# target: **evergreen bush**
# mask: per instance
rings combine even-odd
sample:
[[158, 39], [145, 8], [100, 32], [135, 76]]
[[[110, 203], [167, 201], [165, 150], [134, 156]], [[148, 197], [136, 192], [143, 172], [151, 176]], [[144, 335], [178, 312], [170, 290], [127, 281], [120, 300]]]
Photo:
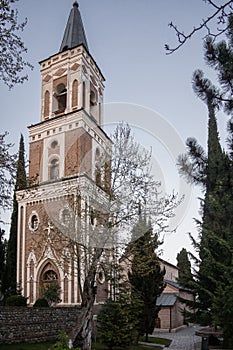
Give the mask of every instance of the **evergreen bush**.
[[9, 297], [6, 300], [6, 305], [9, 306], [27, 306], [27, 298], [23, 296], [19, 295], [13, 295]]
[[[58, 341], [55, 346], [54, 348], [57, 350], [69, 350], [68, 337], [66, 333], [64, 332], [60, 332], [59, 334]], [[73, 350], [81, 350], [80, 348], [76, 348]]]
[[44, 298], [40, 298], [36, 300], [33, 306], [34, 307], [49, 307], [48, 301]]
[[120, 302], [109, 300], [105, 302], [98, 316], [98, 325], [97, 323], [98, 331], [98, 336], [103, 344], [107, 345], [108, 349], [111, 349], [116, 346], [124, 347], [130, 344], [131, 340], [131, 332], [130, 325], [128, 322], [128, 316], [121, 306]]

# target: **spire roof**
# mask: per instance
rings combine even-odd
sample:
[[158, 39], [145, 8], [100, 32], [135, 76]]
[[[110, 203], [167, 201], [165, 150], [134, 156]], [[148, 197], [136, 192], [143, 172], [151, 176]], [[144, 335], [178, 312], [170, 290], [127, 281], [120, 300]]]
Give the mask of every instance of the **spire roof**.
[[79, 8], [78, 2], [76, 0], [73, 4], [73, 8], [71, 10], [65, 30], [62, 42], [60, 48], [59, 52], [66, 51], [64, 50], [70, 49], [79, 45], [83, 44], [87, 51], [89, 51], [86, 37], [85, 32], [80, 13]]

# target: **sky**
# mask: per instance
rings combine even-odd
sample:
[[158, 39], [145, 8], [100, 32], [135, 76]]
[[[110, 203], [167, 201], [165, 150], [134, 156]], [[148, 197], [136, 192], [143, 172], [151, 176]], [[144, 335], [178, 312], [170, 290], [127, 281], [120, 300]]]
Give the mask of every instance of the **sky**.
[[[178, 192], [180, 196], [184, 196], [184, 200], [171, 224], [172, 228], [177, 228], [174, 233], [164, 234], [163, 254], [162, 258], [176, 264], [176, 255], [183, 247], [188, 250], [192, 250], [187, 231], [197, 236], [197, 229], [193, 219], [199, 216], [199, 196], [203, 195], [198, 189], [188, 186], [179, 176], [177, 166], [177, 156], [185, 151], [185, 140], [189, 137], [195, 137], [206, 149], [207, 135], [207, 107], [197, 98], [192, 90], [192, 75], [195, 69], [202, 68], [209, 77], [212, 73], [204, 63], [202, 39], [205, 33], [199, 33], [172, 55], [166, 55], [164, 44], [176, 45], [176, 35], [168, 25], [171, 21], [184, 31], [189, 31], [212, 11], [211, 7], [201, 0], [79, 0], [79, 6], [88, 42], [89, 50], [105, 77], [105, 115], [104, 128], [109, 134], [117, 122], [124, 120], [130, 124], [137, 140], [142, 146], [152, 150], [153, 172], [162, 184], [162, 190], [167, 193]], [[1, 117], [0, 132], [9, 131], [7, 140], [15, 144], [14, 150], [18, 149], [20, 133], [24, 135], [26, 148], [28, 151], [28, 126], [40, 122], [41, 79], [39, 62], [58, 52], [62, 39], [68, 16], [73, 4], [73, 0], [19, 0], [16, 4], [22, 21], [26, 16], [28, 21], [22, 36], [28, 51], [26, 58], [34, 67], [33, 71], [28, 70], [29, 78], [23, 85], [19, 85], [10, 91], [0, 81], [1, 97]], [[225, 131], [227, 118], [223, 115], [219, 115], [218, 120], [220, 133], [223, 143], [226, 136]]]

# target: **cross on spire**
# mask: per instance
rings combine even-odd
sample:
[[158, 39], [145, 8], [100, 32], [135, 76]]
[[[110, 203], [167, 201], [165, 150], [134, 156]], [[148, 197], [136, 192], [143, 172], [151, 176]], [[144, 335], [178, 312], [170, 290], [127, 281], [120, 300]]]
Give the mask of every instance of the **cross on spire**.
[[49, 220], [48, 225], [49, 226], [44, 229], [45, 232], [47, 229], [48, 233], [48, 239], [50, 239], [51, 230], [54, 228], [51, 224]]

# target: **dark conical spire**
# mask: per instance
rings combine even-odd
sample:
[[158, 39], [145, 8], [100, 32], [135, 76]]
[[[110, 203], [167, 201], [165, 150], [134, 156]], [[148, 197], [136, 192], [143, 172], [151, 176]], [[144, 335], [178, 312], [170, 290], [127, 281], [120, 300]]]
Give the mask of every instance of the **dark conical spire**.
[[59, 52], [66, 51], [64, 50], [70, 49], [79, 45], [83, 44], [86, 49], [87, 50], [88, 50], [88, 46], [86, 37], [79, 9], [78, 8], [79, 6], [76, 0], [73, 4], [73, 7], [70, 13], [66, 27], [63, 38], [61, 46]]

